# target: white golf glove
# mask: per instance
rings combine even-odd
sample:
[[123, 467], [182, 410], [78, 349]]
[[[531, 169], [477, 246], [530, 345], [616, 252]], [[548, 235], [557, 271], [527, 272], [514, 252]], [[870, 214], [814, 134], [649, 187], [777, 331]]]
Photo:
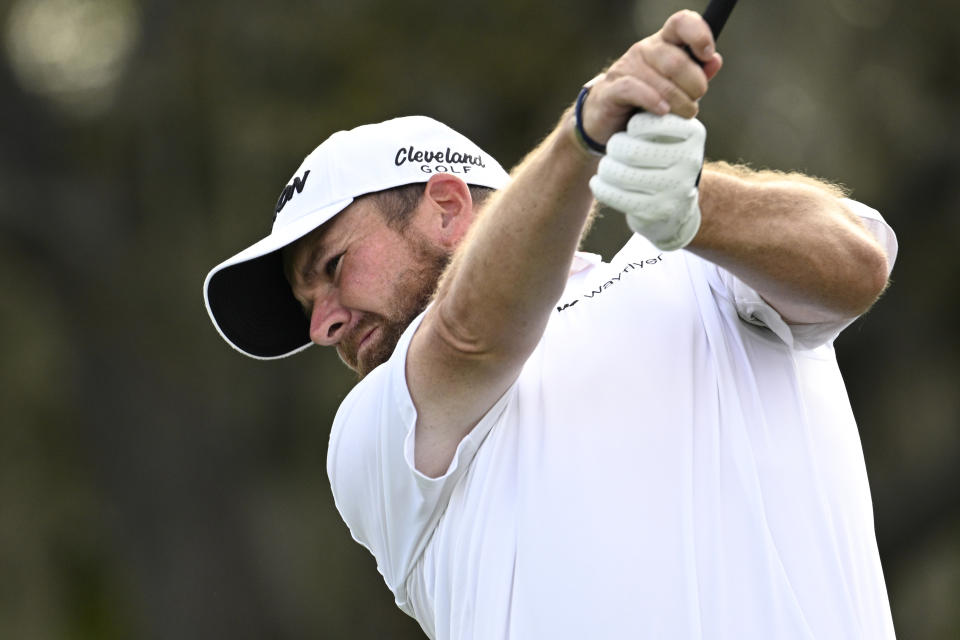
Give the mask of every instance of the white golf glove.
[[594, 196], [600, 203], [624, 213], [631, 229], [647, 238], [661, 250], [670, 251], [685, 247], [697, 233], [701, 219], [696, 182], [703, 163], [706, 130], [700, 121], [670, 114], [661, 116], [641, 111], [630, 118], [626, 131], [614, 134], [607, 143], [607, 152], [600, 162], [597, 173], [589, 183]]

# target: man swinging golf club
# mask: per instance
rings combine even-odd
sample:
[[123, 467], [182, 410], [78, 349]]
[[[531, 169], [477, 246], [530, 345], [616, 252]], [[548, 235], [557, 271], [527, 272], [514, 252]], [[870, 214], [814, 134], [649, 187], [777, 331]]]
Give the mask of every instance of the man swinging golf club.
[[[328, 470], [336, 503], [354, 538], [371, 551], [400, 608], [417, 619], [430, 638], [879, 639], [894, 635], [873, 527], [872, 508], [858, 433], [831, 345], [841, 330], [873, 304], [884, 288], [897, 251], [895, 236], [876, 211], [811, 178], [709, 163], [701, 170], [706, 132], [696, 118], [699, 100], [722, 63], [709, 28], [697, 13], [683, 11], [670, 17], [659, 31], [634, 45], [591, 83], [548, 136], [508, 175], [492, 157], [459, 133], [427, 117], [404, 117], [333, 134], [308, 156], [278, 201], [272, 234], [211, 270], [204, 287], [213, 324], [233, 347], [255, 358], [279, 358], [315, 344], [335, 347], [345, 363], [363, 377], [338, 410], [329, 441]], [[610, 262], [576, 251], [595, 199], [624, 213], [634, 234]]]

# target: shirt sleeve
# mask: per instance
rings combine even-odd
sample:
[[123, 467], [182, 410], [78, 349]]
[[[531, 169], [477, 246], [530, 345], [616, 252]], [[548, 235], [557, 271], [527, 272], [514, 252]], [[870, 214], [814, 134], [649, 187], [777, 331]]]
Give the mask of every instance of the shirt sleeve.
[[402, 335], [391, 358], [372, 372], [350, 392], [338, 410], [331, 432], [327, 461], [327, 469], [336, 506], [354, 538], [375, 556], [380, 573], [402, 607], [406, 598], [403, 586], [410, 571], [421, 555], [447, 505], [451, 493], [457, 482], [466, 472], [485, 437], [504, 409], [509, 392], [502, 397], [460, 443], [446, 472], [440, 477], [430, 478], [417, 471], [414, 465], [414, 431], [417, 415], [405, 378], [405, 362], [410, 342], [423, 317], [422, 313]]
[[[851, 318], [829, 322], [805, 324], [790, 324], [752, 288], [728, 271], [715, 266], [710, 283], [718, 293], [732, 300], [741, 319], [751, 324], [769, 329], [790, 347], [803, 350], [812, 349], [832, 341], [857, 318]], [[841, 200], [859, 219], [886, 251], [888, 262], [888, 275], [892, 269], [898, 253], [898, 243], [892, 228], [886, 223], [878, 211], [862, 203], [849, 199]]]

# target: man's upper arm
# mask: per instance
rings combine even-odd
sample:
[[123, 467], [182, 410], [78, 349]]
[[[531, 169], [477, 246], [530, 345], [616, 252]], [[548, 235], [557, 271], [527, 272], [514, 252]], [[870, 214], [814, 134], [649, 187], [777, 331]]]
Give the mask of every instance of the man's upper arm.
[[[789, 321], [780, 310], [766, 300], [755, 290], [729, 271], [715, 266], [715, 271], [719, 278], [714, 285], [720, 293], [732, 301], [740, 318], [748, 323], [768, 328], [789, 346], [800, 349], [811, 349], [834, 339], [845, 328], [855, 320], [857, 316], [831, 319], [818, 322], [797, 323]], [[888, 274], [892, 269], [899, 250], [895, 233], [875, 209], [854, 200], [843, 199], [844, 206], [856, 216], [886, 253]], [[799, 308], [803, 314], [803, 303], [796, 303], [794, 309]]]
[[470, 341], [459, 336], [457, 329], [444, 319], [441, 307], [434, 305], [428, 311], [411, 342], [406, 364], [407, 384], [417, 410], [414, 459], [417, 470], [429, 477], [436, 477], [445, 473], [459, 443], [497, 402], [517, 378], [528, 354], [519, 353], [507, 358], [472, 348]]
[[352, 390], [340, 407], [331, 432], [327, 462], [327, 470], [337, 508], [355, 539], [371, 551], [387, 584], [402, 602], [404, 580], [422, 552], [446, 506], [454, 487], [466, 471], [485, 438], [507, 408], [509, 397], [504, 397], [458, 445], [444, 473], [437, 477], [429, 477], [416, 471], [413, 462], [413, 441], [417, 412], [407, 387], [404, 370], [412, 335], [421, 321], [418, 317], [401, 337], [391, 358], [372, 372]]

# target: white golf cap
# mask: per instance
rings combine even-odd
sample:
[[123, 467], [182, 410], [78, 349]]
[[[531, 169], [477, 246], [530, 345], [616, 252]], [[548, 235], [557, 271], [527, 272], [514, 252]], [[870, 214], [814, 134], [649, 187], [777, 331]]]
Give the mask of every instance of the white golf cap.
[[425, 183], [435, 173], [449, 173], [461, 178], [468, 184], [499, 189], [506, 185], [509, 176], [496, 160], [465, 137], [444, 124], [425, 116], [408, 116], [335, 133], [308, 155], [280, 196], [276, 206], [271, 234], [213, 268], [203, 284], [206, 307], [215, 328], [232, 347], [253, 358], [272, 359], [290, 355], [310, 345], [309, 320], [293, 296], [283, 270], [280, 250], [330, 220], [359, 196], [413, 183]]

